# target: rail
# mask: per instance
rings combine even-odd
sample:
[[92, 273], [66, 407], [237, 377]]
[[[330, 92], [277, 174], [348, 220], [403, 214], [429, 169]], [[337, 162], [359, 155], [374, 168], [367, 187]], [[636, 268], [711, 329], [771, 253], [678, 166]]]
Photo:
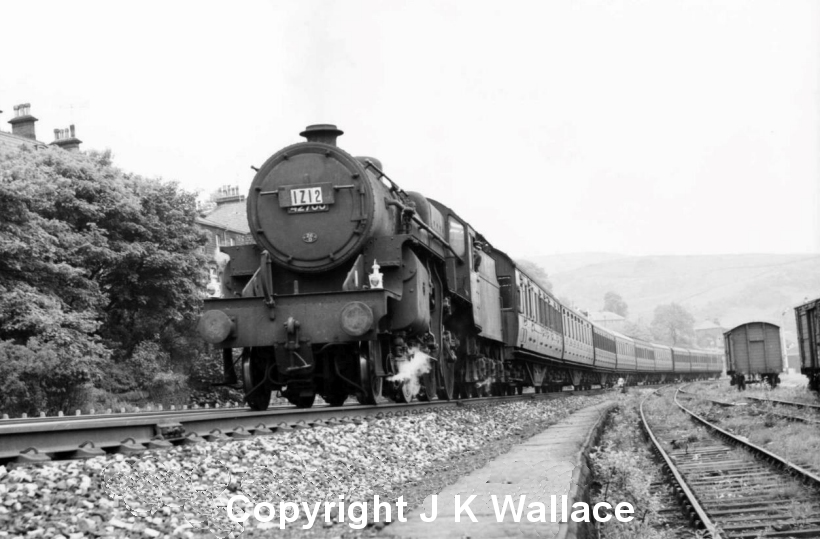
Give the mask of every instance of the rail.
[[801, 478], [804, 483], [812, 485], [816, 487], [820, 487], [820, 477], [808, 470], [788, 461], [777, 455], [761, 447], [746, 440], [736, 436], [712, 423], [684, 406], [678, 400], [678, 395], [680, 388], [675, 394], [674, 401], [678, 407], [698, 422], [705, 426], [722, 438], [735, 445], [742, 447], [757, 456], [768, 462], [785, 470], [793, 476]]
[[816, 405], [808, 403], [803, 403], [792, 401], [788, 401], [773, 399], [765, 399], [754, 397], [743, 397], [751, 400], [763, 402], [769, 402], [786, 406], [790, 406], [800, 408], [806, 408], [820, 411], [820, 405]]
[[723, 539], [715, 524], [710, 518], [699, 502], [697, 498], [675, 465], [673, 461], [652, 431], [646, 418], [644, 411], [644, 403], [654, 392], [645, 396], [641, 401], [639, 409], [643, 427], [653, 444], [657, 452], [665, 462], [667, 469], [677, 484], [678, 498], [682, 502], [689, 515], [690, 520], [695, 527], [707, 530], [712, 539]]
[[[679, 392], [684, 395], [702, 400], [723, 407], [735, 407], [746, 406], [750, 403], [742, 402], [729, 402], [716, 400], [701, 396], [681, 388]], [[774, 411], [768, 411], [767, 413], [780, 418], [793, 422], [798, 422], [808, 424], [820, 425], [820, 421], [808, 418], [798, 416], [794, 416]], [[752, 400], [762, 404], [764, 403], [781, 404], [791, 401], [781, 401], [769, 399], [762, 399], [744, 396], [743, 398]]]
[[272, 434], [297, 428], [307, 428], [315, 425], [362, 421], [366, 418], [395, 417], [423, 413], [431, 410], [485, 403], [541, 399], [549, 400], [577, 395], [593, 396], [605, 393], [605, 389], [476, 398], [447, 401], [412, 402], [408, 404], [388, 403], [373, 405], [348, 405], [340, 407], [322, 406], [306, 409], [287, 407], [269, 409], [265, 411], [253, 411], [247, 408], [228, 408], [79, 416], [0, 420], [0, 463], [12, 461], [23, 463], [48, 461], [53, 458], [60, 459], [84, 458], [110, 452], [134, 452], [208, 440], [243, 439], [262, 434]]

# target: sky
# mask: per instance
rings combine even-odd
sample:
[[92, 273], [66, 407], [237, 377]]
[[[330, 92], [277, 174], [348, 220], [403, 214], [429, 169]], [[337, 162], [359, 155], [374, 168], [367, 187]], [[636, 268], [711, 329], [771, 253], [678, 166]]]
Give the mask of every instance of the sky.
[[209, 193], [228, 183], [248, 188], [256, 167], [282, 147], [304, 140], [297, 134], [311, 123], [334, 123], [346, 132], [337, 143], [352, 154], [378, 157], [389, 175], [406, 190], [418, 191], [453, 208], [496, 247], [517, 257], [580, 252], [607, 252], [640, 255], [750, 253], [820, 253], [820, 2], [807, 1], [492, 1], [464, 0], [168, 2], [3, 1], [0, 129], [9, 131], [14, 104], [30, 102], [40, 140], [52, 142], [53, 129], [75, 124], [84, 150], [110, 148], [120, 169], [179, 182], [184, 188]]

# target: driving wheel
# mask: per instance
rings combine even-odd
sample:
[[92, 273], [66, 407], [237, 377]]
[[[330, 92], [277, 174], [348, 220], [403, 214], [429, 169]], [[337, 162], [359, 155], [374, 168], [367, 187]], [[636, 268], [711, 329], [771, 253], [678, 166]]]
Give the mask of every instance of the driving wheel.
[[243, 382], [245, 399], [251, 409], [257, 411], [262, 411], [267, 409], [269, 405], [272, 391], [270, 386], [266, 380], [266, 373], [267, 363], [262, 355], [253, 349], [245, 349], [243, 352]]
[[377, 404], [377, 399], [382, 396], [383, 382], [383, 378], [376, 375], [370, 367], [369, 362], [366, 357], [360, 355], [360, 370], [359, 374], [361, 386], [366, 389], [366, 393], [357, 392], [356, 397], [358, 402], [363, 405], [373, 405]]

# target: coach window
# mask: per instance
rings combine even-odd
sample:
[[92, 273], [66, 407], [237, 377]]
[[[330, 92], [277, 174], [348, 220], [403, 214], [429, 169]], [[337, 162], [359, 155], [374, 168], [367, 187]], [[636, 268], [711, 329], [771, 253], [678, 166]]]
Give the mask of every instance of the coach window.
[[512, 288], [511, 277], [509, 276], [499, 276], [498, 281], [500, 286], [501, 304], [502, 310], [508, 310], [513, 308]]
[[516, 287], [516, 302], [518, 309], [519, 313], [523, 314], [524, 309], [523, 304], [522, 292], [522, 288], [520, 285]]
[[531, 318], [537, 322], [537, 295], [534, 289], [531, 289]]
[[525, 293], [526, 299], [525, 312], [525, 316], [530, 319], [531, 313], [531, 292], [528, 286], [525, 285]]
[[533, 289], [533, 318], [537, 323], [540, 322], [540, 315], [539, 313], [540, 309], [539, 305], [540, 299], [537, 290]]
[[527, 315], [530, 319], [534, 319], [533, 297], [533, 293], [532, 289], [528, 286], [527, 293], [528, 304], [527, 311]]
[[448, 236], [450, 244], [457, 256], [462, 257], [465, 253], [465, 234], [464, 225], [451, 216], [448, 222], [449, 234]]
[[524, 313], [525, 317], [529, 317], [530, 311], [530, 294], [528, 286], [525, 284], [523, 289], [524, 301]]

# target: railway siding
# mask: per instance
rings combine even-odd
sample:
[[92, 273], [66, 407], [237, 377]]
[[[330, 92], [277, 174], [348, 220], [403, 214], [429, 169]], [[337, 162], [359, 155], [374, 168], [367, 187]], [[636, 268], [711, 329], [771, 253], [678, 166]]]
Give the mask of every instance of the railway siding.
[[820, 511], [819, 478], [811, 472], [791, 463], [769, 451], [737, 437], [704, 419], [670, 397], [648, 397], [647, 427], [657, 439], [657, 447], [665, 457], [670, 473], [676, 477], [678, 495], [687, 510], [714, 537], [815, 537], [820, 534], [820, 519], [811, 516]]

